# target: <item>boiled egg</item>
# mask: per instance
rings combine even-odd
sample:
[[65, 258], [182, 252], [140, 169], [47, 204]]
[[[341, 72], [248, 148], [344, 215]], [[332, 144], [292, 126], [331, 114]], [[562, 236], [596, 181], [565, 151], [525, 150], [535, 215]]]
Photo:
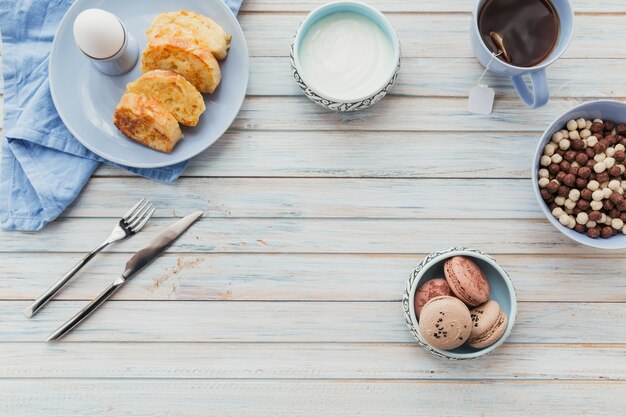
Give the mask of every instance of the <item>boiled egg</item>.
[[76, 44], [86, 55], [96, 59], [107, 59], [112, 57], [122, 49], [125, 41], [125, 30], [119, 19], [113, 14], [104, 10], [94, 8], [85, 10], [76, 17], [73, 27], [73, 32]]

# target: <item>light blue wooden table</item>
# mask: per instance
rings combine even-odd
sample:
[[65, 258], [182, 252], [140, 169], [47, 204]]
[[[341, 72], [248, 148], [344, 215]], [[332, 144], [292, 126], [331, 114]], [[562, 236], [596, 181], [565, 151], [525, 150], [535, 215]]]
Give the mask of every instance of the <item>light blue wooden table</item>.
[[[626, 99], [626, 2], [575, 0], [576, 36], [566, 55], [547, 72], [553, 97], [544, 109], [532, 111], [522, 106], [506, 80], [486, 78], [498, 90], [495, 111], [489, 118], [466, 113], [466, 94], [483, 70], [472, 57], [468, 35], [470, 0], [372, 0], [397, 27], [405, 59], [394, 93], [369, 111], [352, 114], [331, 114], [304, 98], [291, 78], [287, 55], [291, 38], [303, 16], [321, 1], [246, 0], [240, 16], [252, 56], [249, 95], [232, 129], [208, 151], [195, 159], [183, 178], [172, 185], [157, 184], [102, 166], [73, 207], [40, 233], [0, 233], [0, 416], [387, 416], [619, 416], [626, 408], [626, 260], [623, 253], [591, 250], [568, 241], [544, 220], [531, 192], [530, 165], [538, 137], [552, 119], [580, 101], [603, 97]], [[429, 252], [453, 245], [475, 247], [493, 255], [512, 276], [518, 292], [519, 316], [510, 340], [493, 355], [474, 361], [453, 364], [434, 358], [418, 347], [405, 326], [400, 301], [404, 283], [414, 265]], [[207, 216], [164, 255], [115, 296], [98, 313], [61, 343], [47, 344], [41, 340], [118, 275], [125, 260], [175, 218], [197, 209], [205, 210]], [[109, 231], [117, 216], [144, 194], [159, 204], [158, 217], [140, 235], [101, 254], [51, 306], [31, 321], [22, 316], [23, 308]]]

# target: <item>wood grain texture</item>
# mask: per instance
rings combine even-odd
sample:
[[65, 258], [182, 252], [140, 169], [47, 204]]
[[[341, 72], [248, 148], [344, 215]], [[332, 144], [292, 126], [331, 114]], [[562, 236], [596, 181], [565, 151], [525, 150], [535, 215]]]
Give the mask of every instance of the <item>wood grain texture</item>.
[[[281, 131], [242, 131], [232, 130], [192, 161], [183, 176], [200, 177], [342, 177], [491, 178], [529, 178], [530, 166], [539, 135], [538, 132], [522, 133], [482, 132], [478, 134], [462, 132], [443, 132], [327, 131], [321, 133], [314, 131], [285, 132]], [[103, 164], [96, 173], [97, 176], [129, 176], [128, 172]], [[443, 144], [449, 151], [441, 149]]]
[[[468, 13], [447, 14], [431, 13], [400, 13], [387, 15], [396, 31], [401, 44], [403, 57], [440, 57], [469, 58], [474, 57], [469, 38], [470, 17]], [[562, 57], [569, 58], [598, 59], [611, 58], [626, 58], [626, 51], [616, 39], [616, 34], [621, 32], [623, 25], [623, 14], [599, 14], [577, 15], [574, 20], [575, 34], [569, 47]], [[298, 12], [277, 14], [273, 13], [241, 13], [238, 18], [242, 25], [251, 56], [288, 56], [293, 36], [306, 14]], [[598, 67], [596, 75], [601, 79], [602, 69]]]
[[[71, 332], [64, 340], [87, 342], [97, 341], [134, 342], [247, 342], [412, 343], [414, 339], [406, 326], [400, 302], [284, 302], [224, 301], [207, 302], [197, 301], [174, 302], [170, 301], [109, 301], [85, 323]], [[626, 303], [567, 303], [519, 302], [515, 328], [507, 342], [514, 343], [571, 343], [626, 344], [626, 336], [622, 324], [626, 318]], [[66, 301], [52, 301], [43, 312], [29, 320], [22, 313], [28, 303], [20, 301], [0, 301], [0, 342], [34, 342], [43, 340], [64, 321], [84, 306], [86, 302]]]
[[[164, 185], [156, 189], [153, 182], [147, 179], [129, 178], [121, 184], [105, 179], [95, 179], [88, 184], [83, 195], [70, 210], [64, 213], [63, 217], [103, 217], [124, 215], [120, 207], [132, 207], [138, 196], [148, 195], [158, 208], [157, 217], [181, 216], [196, 210], [203, 210], [205, 218], [386, 218], [431, 218], [544, 219], [543, 215], [534, 197], [530, 180], [469, 180], [349, 179], [282, 179], [262, 178], [240, 179], [181, 179], [174, 184]], [[477, 194], [485, 195], [481, 200], [472, 198]]]
[[[519, 219], [483, 220], [445, 219], [303, 219], [278, 218], [203, 218], [167, 250], [172, 253], [196, 252], [213, 253], [356, 253], [379, 254], [383, 253], [404, 254], [427, 253], [453, 246], [462, 246], [480, 249], [489, 254], [505, 254], [600, 255], [603, 251], [578, 245], [566, 237], [544, 220]], [[85, 253], [86, 248], [96, 247], [112, 228], [111, 221], [95, 218], [59, 219], [38, 233], [0, 233], [0, 253], [73, 252]], [[107, 252], [134, 252], [145, 246], [164, 228], [171, 224], [172, 219], [153, 219], [141, 233], [131, 239], [111, 246]]]
[[[451, 416], [462, 415], [504, 417], [526, 415], [530, 410], [538, 415], [562, 416], [585, 415], [615, 417], [615, 411], [626, 408], [625, 383], [621, 381], [597, 383], [593, 382], [561, 382], [540, 383], [536, 381], [498, 382], [368, 381], [347, 381], [339, 380], [321, 381], [299, 380], [290, 381], [270, 380], [266, 381], [212, 380], [187, 381], [175, 380], [153, 381], [93, 380], [61, 380], [0, 381], [0, 412], [29, 416], [33, 409], [49, 417], [62, 417], [78, 412], [93, 416], [132, 415], [139, 411], [142, 416], [201, 416], [214, 415], [226, 417], [266, 416], [320, 416], [371, 417], [406, 415], [430, 417], [435, 409], [440, 415]], [[451, 396], [455, 401], [441, 401]]]
[[[403, 58], [401, 72], [389, 95], [419, 96], [424, 97], [467, 97], [469, 91], [476, 83], [484, 69], [475, 58], [457, 58], [453, 57], [433, 58], [424, 57], [416, 58]], [[551, 96], [561, 98], [576, 97], [580, 98], [615, 97], [626, 97], [626, 87], [622, 81], [626, 72], [626, 62], [622, 59], [603, 58], [595, 59], [584, 59], [562, 58], [551, 65], [547, 71]], [[293, 79], [291, 68], [288, 57], [253, 57], [251, 61], [251, 71], [248, 94], [252, 96], [278, 96], [295, 95], [300, 96], [302, 92]], [[498, 98], [517, 98], [516, 93], [509, 78], [487, 73], [483, 82], [496, 90]], [[612, 71], [604, 71], [608, 67]], [[601, 77], [603, 82], [598, 82]]]
[[[369, 4], [384, 12], [392, 12], [396, 13], [403, 12], [450, 13], [471, 12], [476, 2], [472, 0], [426, 0], [416, 1], [394, 0], [370, 0]], [[299, 11], [308, 12], [324, 2], [316, 0], [300, 0], [296, 2], [290, 2], [282, 0], [259, 0], [255, 1], [245, 1], [241, 8], [242, 12], [258, 11], [269, 12]], [[595, 13], [593, 14], [626, 13], [626, 7], [623, 3], [606, 0], [572, 0], [570, 2], [575, 13], [580, 14]]]
[[[394, 255], [266, 254], [181, 254], [166, 254], [151, 264], [133, 283], [113, 296], [118, 300], [201, 300], [328, 301], [400, 301], [402, 290], [411, 271], [426, 254], [406, 255]], [[621, 278], [626, 266], [626, 260], [620, 254], [599, 256], [580, 256], [568, 258], [566, 263], [560, 256], [546, 255], [499, 255], [495, 258], [514, 280], [518, 301], [591, 302], [626, 302], [626, 282]], [[5, 300], [31, 300], [38, 296], [80, 258], [80, 254], [53, 253], [49, 254], [36, 253], [32, 254], [0, 254], [0, 297]], [[91, 263], [57, 296], [57, 300], [88, 300], [111, 282], [128, 258], [128, 254], [103, 253]], [[42, 271], [40, 264], [46, 265], [46, 270]]]
[[506, 344], [486, 359], [460, 362], [448, 362], [427, 354], [416, 344], [344, 344], [295, 343], [281, 344], [270, 343], [254, 344], [156, 343], [142, 344], [140, 349], [130, 349], [127, 343], [76, 343], [64, 342], [53, 346], [40, 343], [21, 343], [19, 351], [7, 343], [0, 343], [0, 378], [83, 378], [166, 379], [173, 375], [180, 379], [297, 379], [360, 379], [455, 380], [465, 381], [486, 380], [549, 380], [556, 379], [601, 381], [626, 379], [626, 345], [551, 345]]

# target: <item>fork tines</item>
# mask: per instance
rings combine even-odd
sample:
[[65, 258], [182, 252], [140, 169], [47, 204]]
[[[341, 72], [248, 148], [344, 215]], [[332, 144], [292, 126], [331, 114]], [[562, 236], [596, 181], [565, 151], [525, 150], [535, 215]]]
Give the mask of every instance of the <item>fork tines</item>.
[[123, 217], [123, 220], [126, 226], [134, 233], [139, 232], [151, 217], [152, 217], [156, 210], [150, 200], [143, 197], [140, 201], [133, 206]]

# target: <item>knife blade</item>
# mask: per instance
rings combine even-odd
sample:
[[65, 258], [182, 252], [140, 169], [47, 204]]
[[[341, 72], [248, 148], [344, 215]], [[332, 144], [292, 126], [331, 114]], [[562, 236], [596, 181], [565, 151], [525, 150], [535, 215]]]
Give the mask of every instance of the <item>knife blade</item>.
[[129, 280], [151, 262], [176, 240], [197, 220], [203, 215], [203, 212], [197, 211], [183, 218], [170, 226], [160, 234], [147, 246], [140, 250], [127, 261], [124, 272], [114, 281], [98, 296], [74, 316], [53, 332], [45, 341], [51, 341], [60, 339], [89, 316], [103, 303]]

